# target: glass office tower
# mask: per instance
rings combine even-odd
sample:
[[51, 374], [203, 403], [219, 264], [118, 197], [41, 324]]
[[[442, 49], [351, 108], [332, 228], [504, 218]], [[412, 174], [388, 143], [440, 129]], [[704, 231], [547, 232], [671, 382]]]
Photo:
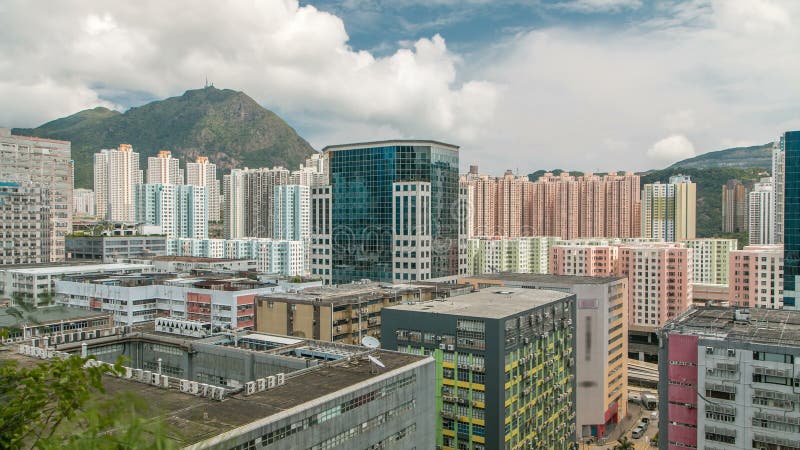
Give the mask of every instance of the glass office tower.
[[784, 309], [797, 309], [797, 300], [800, 295], [797, 284], [800, 273], [800, 131], [789, 131], [782, 135], [779, 142], [780, 149], [784, 154], [785, 159], [784, 204], [783, 224], [784, 248]]
[[[458, 176], [459, 158], [457, 146], [431, 141], [383, 141], [377, 142], [330, 146], [323, 150], [329, 159], [331, 204], [330, 281], [335, 284], [367, 279], [383, 282], [402, 282], [454, 275], [458, 274], [459, 258], [458, 248], [459, 218], [458, 206], [459, 190]], [[408, 219], [403, 216], [415, 217], [411, 222], [414, 232], [401, 237], [395, 235], [393, 226], [402, 222], [405, 226]]]

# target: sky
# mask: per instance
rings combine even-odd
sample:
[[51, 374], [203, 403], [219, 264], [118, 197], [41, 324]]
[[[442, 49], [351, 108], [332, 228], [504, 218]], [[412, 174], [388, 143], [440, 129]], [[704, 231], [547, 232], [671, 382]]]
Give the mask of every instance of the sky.
[[659, 169], [679, 160], [717, 149], [770, 142], [783, 131], [800, 128], [800, 2], [795, 0], [302, 0], [140, 0], [135, 2], [68, 0], [0, 0], [0, 126], [32, 127], [97, 105], [123, 110], [203, 86], [207, 77], [217, 87], [243, 91], [281, 116], [317, 149], [333, 144], [388, 139], [433, 139], [461, 146], [461, 167], [476, 163], [484, 173], [500, 174], [508, 168], [520, 174], [556, 168], [590, 171]]

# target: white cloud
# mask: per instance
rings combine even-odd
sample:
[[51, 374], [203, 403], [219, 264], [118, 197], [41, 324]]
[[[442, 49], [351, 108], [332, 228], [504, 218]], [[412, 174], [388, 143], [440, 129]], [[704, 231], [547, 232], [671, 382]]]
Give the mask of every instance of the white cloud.
[[638, 9], [642, 4], [641, 0], [568, 0], [570, 1], [560, 2], [554, 5], [555, 7], [568, 10], [585, 13], [617, 12], [626, 9]]
[[693, 144], [684, 135], [674, 135], [660, 140], [652, 145], [646, 154], [660, 163], [672, 163], [695, 156], [695, 149]]
[[[18, 85], [35, 74], [47, 74], [47, 79], [37, 80], [17, 92], [10, 88], [0, 100], [0, 123], [16, 126], [31, 126], [64, 115], [66, 107], [87, 107], [99, 102], [93, 92], [108, 89], [118, 92], [145, 92], [157, 97], [179, 94], [189, 88], [198, 87], [206, 76], [218, 86], [243, 90], [261, 103], [290, 115], [311, 114], [427, 136], [476, 137], [484, 131], [481, 125], [493, 111], [497, 88], [491, 83], [458, 76], [459, 57], [448, 50], [444, 39], [438, 35], [423, 39], [382, 59], [364, 51], [354, 51], [348, 44], [348, 37], [342, 19], [309, 6], [300, 7], [295, 0], [266, 0], [257, 2], [223, 1], [192, 1], [88, 2], [76, 0], [53, 3], [18, 0], [5, 2], [0, 24], [0, 85]], [[29, 101], [48, 92], [42, 85], [75, 93], [52, 95], [50, 105]], [[26, 114], [20, 114], [9, 106], [28, 103]]]

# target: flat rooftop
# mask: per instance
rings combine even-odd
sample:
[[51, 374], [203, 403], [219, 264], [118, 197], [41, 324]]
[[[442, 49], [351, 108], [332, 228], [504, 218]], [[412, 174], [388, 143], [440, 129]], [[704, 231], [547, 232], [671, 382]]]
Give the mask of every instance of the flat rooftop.
[[[200, 289], [208, 289], [224, 291], [240, 291], [253, 290], [273, 287], [277, 284], [263, 282], [244, 277], [232, 276], [181, 276], [177, 273], [150, 273], [123, 275], [88, 273], [65, 277], [64, 281], [79, 283], [110, 285], [128, 287], [136, 287], [160, 285], [186, 287]], [[152, 269], [148, 264], [143, 266]]]
[[144, 258], [136, 258], [139, 259], [143, 259], [155, 261], [179, 262], [215, 263], [235, 262], [246, 261], [255, 261], [251, 259], [241, 258], [217, 258], [203, 257], [181, 256], [154, 256], [156, 257]]
[[70, 320], [111, 315], [111, 312], [98, 312], [76, 308], [72, 308], [61, 306], [40, 307], [28, 314], [24, 314], [24, 320], [20, 321], [15, 317], [9, 313], [7, 308], [0, 308], [0, 328], [6, 327], [19, 326], [30, 324], [44, 324], [66, 320]]
[[[116, 398], [132, 398], [131, 404], [136, 406], [138, 415], [148, 423], [161, 419], [166, 426], [167, 437], [178, 448], [195, 445], [219, 435], [246, 426], [256, 426], [255, 422], [268, 421], [270, 417], [306, 403], [319, 401], [325, 396], [368, 380], [430, 359], [425, 357], [383, 350], [370, 350], [363, 347], [338, 345], [343, 350], [353, 355], [349, 360], [345, 357], [335, 361], [288, 373], [284, 385], [246, 396], [242, 393], [230, 394], [222, 402], [181, 392], [173, 388], [165, 389], [123, 378], [104, 376], [103, 383], [106, 392], [95, 396], [94, 401], [101, 402]], [[0, 364], [9, 360], [17, 360], [22, 367], [30, 367], [43, 361], [17, 354], [15, 346], [0, 346]], [[378, 368], [367, 359], [368, 354], [379, 359], [386, 368]], [[334, 346], [330, 343], [302, 340], [311, 348], [316, 344]], [[297, 339], [287, 338], [289, 345]]]
[[434, 285], [421, 285], [404, 284], [388, 285], [376, 282], [362, 283], [356, 282], [347, 284], [314, 286], [308, 287], [297, 292], [266, 294], [260, 297], [267, 299], [271, 298], [299, 302], [330, 302], [342, 304], [390, 296], [411, 291], [433, 291], [438, 287]]
[[373, 141], [357, 143], [332, 145], [324, 147], [320, 153], [325, 153], [329, 151], [344, 150], [364, 148], [389, 147], [396, 146], [431, 146], [444, 147], [453, 150], [458, 150], [459, 146], [454, 145], [432, 140], [395, 140]]
[[778, 309], [749, 308], [749, 321], [734, 321], [736, 308], [728, 307], [700, 307], [691, 309], [664, 327], [664, 331], [715, 338], [726, 340], [768, 344], [778, 344], [793, 347], [800, 347], [800, 311], [794, 311]]
[[494, 280], [531, 283], [568, 285], [579, 284], [605, 284], [626, 279], [626, 277], [600, 277], [561, 275], [521, 273], [509, 273], [485, 274], [481, 275], [460, 277], [459, 280]]
[[499, 319], [511, 316], [563, 299], [572, 295], [562, 292], [538, 289], [515, 288], [498, 287], [483, 290], [450, 298], [444, 301], [433, 301], [394, 306], [387, 309], [393, 310], [419, 312], [436, 314], [455, 315], [469, 317], [481, 317], [495, 319]]
[[152, 266], [145, 264], [115, 263], [100, 264], [94, 263], [70, 262], [62, 263], [45, 263], [39, 264], [9, 265], [0, 267], [0, 272], [9, 271], [25, 274], [38, 275], [56, 274], [54, 275], [87, 273], [105, 271], [133, 270], [134, 269], [152, 269]]

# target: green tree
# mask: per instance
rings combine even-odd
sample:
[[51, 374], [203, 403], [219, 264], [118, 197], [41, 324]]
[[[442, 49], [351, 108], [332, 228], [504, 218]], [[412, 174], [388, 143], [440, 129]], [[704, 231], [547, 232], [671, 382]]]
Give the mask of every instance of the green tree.
[[629, 450], [634, 449], [634, 443], [630, 441], [629, 441], [627, 437], [623, 437], [619, 440], [619, 445], [618, 443], [615, 447], [614, 445], [614, 450]]
[[168, 449], [170, 446], [160, 425], [145, 424], [144, 420], [136, 414], [135, 402], [130, 399], [117, 398], [98, 400], [105, 391], [102, 383], [103, 373], [120, 374], [122, 369], [120, 363], [113, 366], [84, 367], [89, 359], [73, 355], [64, 359], [57, 358], [36, 364], [32, 367], [24, 367], [12, 360], [0, 364], [0, 449]]

